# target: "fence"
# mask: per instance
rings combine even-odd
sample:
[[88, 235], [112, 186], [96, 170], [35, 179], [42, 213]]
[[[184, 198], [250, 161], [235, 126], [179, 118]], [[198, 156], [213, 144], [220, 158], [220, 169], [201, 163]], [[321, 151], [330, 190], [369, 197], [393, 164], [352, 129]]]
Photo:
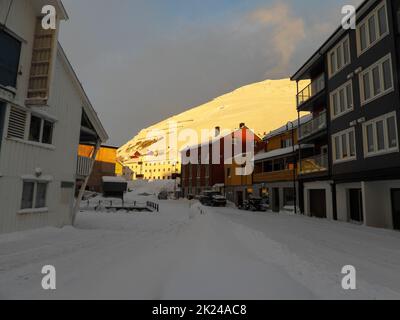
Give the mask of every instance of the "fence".
[[141, 212], [145, 211], [149, 212], [155, 212], [153, 211], [159, 212], [159, 204], [154, 203], [149, 201], [145, 203], [140, 202], [136, 201], [129, 201], [118, 199], [111, 199], [107, 200], [105, 199], [99, 200], [93, 199], [89, 199], [82, 202], [81, 208], [82, 210], [95, 211], [101, 212], [102, 211], [108, 212], [109, 211], [136, 211]]

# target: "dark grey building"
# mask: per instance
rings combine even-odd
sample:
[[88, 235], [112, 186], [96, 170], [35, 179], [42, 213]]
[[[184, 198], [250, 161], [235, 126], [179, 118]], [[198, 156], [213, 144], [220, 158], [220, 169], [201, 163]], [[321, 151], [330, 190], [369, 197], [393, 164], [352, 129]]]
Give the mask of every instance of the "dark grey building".
[[[297, 98], [299, 111], [310, 111], [315, 118], [300, 128], [300, 143], [314, 144], [314, 157], [300, 157], [300, 183], [303, 195], [301, 203], [302, 211], [308, 215], [365, 224], [369, 226], [396, 229], [400, 229], [400, 162], [399, 143], [400, 103], [399, 78], [400, 0], [369, 0], [363, 2], [357, 10], [355, 30], [340, 27], [334, 33], [292, 77], [298, 84], [299, 88]], [[301, 80], [311, 79], [311, 84], [302, 89]]]

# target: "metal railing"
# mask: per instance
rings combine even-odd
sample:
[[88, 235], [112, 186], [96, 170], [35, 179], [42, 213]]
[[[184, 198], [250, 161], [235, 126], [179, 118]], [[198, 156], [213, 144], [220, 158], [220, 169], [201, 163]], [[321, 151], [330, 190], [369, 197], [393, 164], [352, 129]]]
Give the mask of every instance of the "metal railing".
[[77, 175], [79, 176], [86, 177], [90, 175], [91, 173], [91, 169], [93, 160], [91, 158], [80, 156], [78, 156], [77, 163]]
[[326, 154], [323, 154], [315, 156], [309, 158], [301, 159], [300, 164], [300, 174], [306, 174], [320, 172], [327, 171], [328, 169], [328, 155]]
[[320, 92], [325, 89], [325, 74], [321, 74], [321, 75], [310, 83], [310, 84], [297, 94], [297, 105], [298, 107], [316, 95]]
[[319, 115], [308, 122], [305, 123], [300, 126], [299, 135], [299, 139], [303, 139], [316, 133], [324, 129], [326, 129], [327, 125], [327, 115], [326, 111], [321, 112]]

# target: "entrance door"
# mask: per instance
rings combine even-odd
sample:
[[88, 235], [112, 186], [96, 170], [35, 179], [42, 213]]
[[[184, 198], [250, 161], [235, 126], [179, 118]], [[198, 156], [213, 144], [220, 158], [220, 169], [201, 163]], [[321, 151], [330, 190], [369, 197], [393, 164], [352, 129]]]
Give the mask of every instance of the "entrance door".
[[243, 200], [244, 202], [243, 196], [243, 192], [241, 191], [237, 191], [237, 206], [240, 207], [243, 205]]
[[360, 189], [350, 189], [349, 192], [349, 200], [350, 218], [352, 221], [359, 222], [363, 222], [363, 211], [362, 194], [362, 190]]
[[280, 203], [279, 188], [273, 188], [272, 192], [273, 194], [273, 202], [272, 204], [273, 212], [280, 212]]
[[393, 221], [394, 229], [396, 230], [400, 230], [400, 189], [393, 189], [392, 192], [392, 205], [393, 217]]
[[326, 191], [323, 189], [317, 190], [311, 190], [309, 191], [310, 211], [311, 216], [319, 218], [327, 218], [326, 201]]

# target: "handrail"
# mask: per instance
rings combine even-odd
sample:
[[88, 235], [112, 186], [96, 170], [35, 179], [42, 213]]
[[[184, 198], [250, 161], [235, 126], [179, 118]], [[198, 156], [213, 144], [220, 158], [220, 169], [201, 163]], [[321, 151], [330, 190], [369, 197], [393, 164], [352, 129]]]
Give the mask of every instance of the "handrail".
[[316, 133], [326, 128], [327, 126], [327, 113], [328, 112], [324, 111], [317, 116], [311, 120], [305, 123], [300, 126], [299, 135], [299, 139], [303, 139]]
[[298, 107], [325, 89], [325, 74], [323, 73], [297, 94], [297, 105]]
[[321, 154], [315, 156], [303, 159], [301, 159], [300, 164], [300, 174], [304, 174], [311, 173], [327, 171], [328, 169], [328, 155], [326, 154]]

